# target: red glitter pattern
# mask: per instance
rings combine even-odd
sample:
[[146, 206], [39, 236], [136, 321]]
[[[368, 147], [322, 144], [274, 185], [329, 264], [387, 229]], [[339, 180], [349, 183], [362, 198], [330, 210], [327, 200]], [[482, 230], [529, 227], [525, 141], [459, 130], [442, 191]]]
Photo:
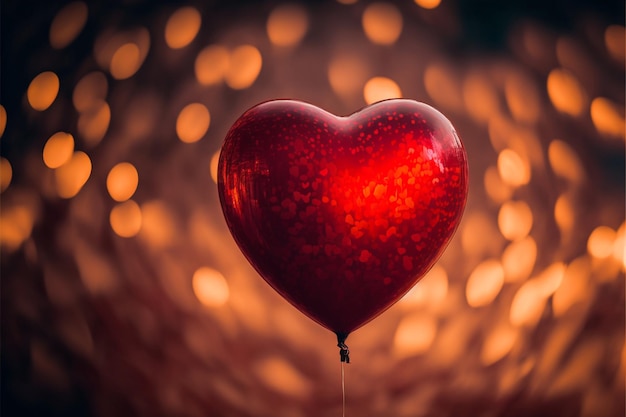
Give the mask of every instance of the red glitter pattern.
[[465, 150], [451, 123], [438, 111], [423, 103], [399, 99], [379, 102], [347, 117], [338, 117], [309, 104], [290, 100], [275, 100], [255, 106], [238, 119], [227, 135], [220, 158], [218, 184], [224, 215], [233, 236], [248, 260], [270, 285], [303, 313], [335, 333], [347, 335], [385, 310], [409, 290], [431, 267], [441, 255], [458, 226], [465, 205], [468, 188], [468, 170]]

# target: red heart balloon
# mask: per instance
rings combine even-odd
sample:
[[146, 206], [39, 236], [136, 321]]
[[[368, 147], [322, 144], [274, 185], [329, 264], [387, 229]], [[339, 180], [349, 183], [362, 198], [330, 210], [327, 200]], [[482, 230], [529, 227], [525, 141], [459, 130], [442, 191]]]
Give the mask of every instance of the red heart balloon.
[[465, 205], [468, 188], [468, 170], [466, 152], [452, 125], [440, 112], [425, 104], [410, 100], [396, 99], [373, 104], [347, 117], [338, 117], [307, 103], [289, 100], [269, 101], [253, 107], [238, 119], [228, 133], [221, 152], [218, 181], [220, 200], [229, 229], [244, 254], [257, 271], [275, 290], [306, 315], [343, 338], [385, 310], [401, 297], [431, 268], [443, 251], [457, 228]]

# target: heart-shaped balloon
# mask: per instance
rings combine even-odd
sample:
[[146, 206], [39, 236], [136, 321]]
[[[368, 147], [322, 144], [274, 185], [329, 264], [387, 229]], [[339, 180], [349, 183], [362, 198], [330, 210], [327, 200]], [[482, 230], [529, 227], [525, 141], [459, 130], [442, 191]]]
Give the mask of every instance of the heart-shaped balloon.
[[395, 99], [373, 104], [347, 117], [339, 117], [306, 103], [290, 100], [274, 100], [254, 106], [238, 119], [227, 134], [220, 156], [218, 183], [220, 199], [227, 224], [240, 249], [258, 272], [275, 290], [306, 315], [337, 334], [340, 340], [385, 310], [406, 293], [436, 262], [456, 230], [465, 205], [468, 189], [468, 169], [466, 152], [452, 125], [440, 112], [425, 104], [411, 100]]

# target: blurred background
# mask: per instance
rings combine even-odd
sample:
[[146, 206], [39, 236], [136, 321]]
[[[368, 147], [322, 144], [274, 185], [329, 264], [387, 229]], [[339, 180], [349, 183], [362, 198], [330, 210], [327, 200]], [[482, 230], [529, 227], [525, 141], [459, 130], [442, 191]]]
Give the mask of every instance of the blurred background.
[[4, 416], [341, 416], [340, 362], [334, 334], [312, 322], [274, 293], [246, 262], [227, 231], [217, 196], [216, 171], [220, 145], [230, 125], [250, 106], [271, 98], [298, 98], [344, 116], [383, 98], [404, 97], [426, 102], [448, 115], [465, 143], [470, 161], [471, 190], [463, 222], [448, 250], [431, 272], [396, 305], [349, 337], [352, 363], [346, 366], [346, 416], [531, 416], [616, 417], [624, 415], [625, 243], [625, 34], [623, 1], [463, 1], [447, 0], [349, 1], [152, 1], [148, 0], [48, 2], [6, 0], [1, 5], [0, 175], [1, 319], [1, 411]]

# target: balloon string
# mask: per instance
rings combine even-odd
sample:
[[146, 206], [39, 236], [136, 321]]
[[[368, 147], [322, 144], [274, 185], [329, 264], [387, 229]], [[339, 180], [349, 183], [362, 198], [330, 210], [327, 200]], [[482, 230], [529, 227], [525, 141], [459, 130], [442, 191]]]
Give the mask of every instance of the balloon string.
[[345, 408], [346, 404], [345, 391], [345, 382], [344, 365], [345, 361], [341, 361], [341, 377], [342, 397], [342, 417], [345, 417]]

